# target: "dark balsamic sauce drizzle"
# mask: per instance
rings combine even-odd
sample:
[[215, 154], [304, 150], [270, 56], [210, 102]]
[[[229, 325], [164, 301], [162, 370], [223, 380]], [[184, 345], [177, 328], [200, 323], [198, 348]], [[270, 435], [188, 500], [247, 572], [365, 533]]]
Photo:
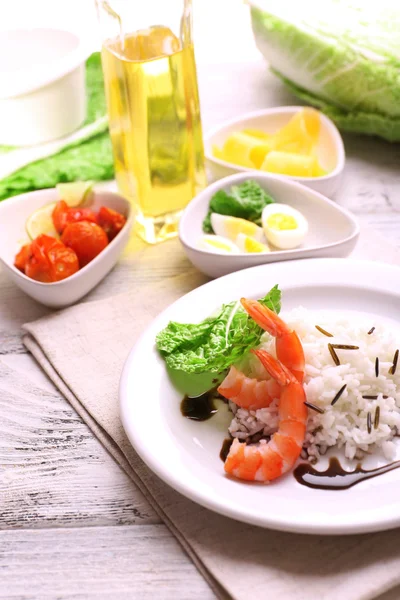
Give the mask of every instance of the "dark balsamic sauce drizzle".
[[215, 388], [214, 388], [199, 396], [193, 397], [185, 396], [181, 402], [181, 412], [183, 416], [192, 420], [201, 421], [209, 420], [218, 410], [214, 403], [214, 399], [218, 398], [218, 394]]
[[227, 438], [223, 441], [220, 453], [220, 459], [224, 462], [225, 462], [230, 450], [231, 446], [233, 442], [233, 438]]
[[[294, 477], [300, 484], [313, 489], [338, 490], [342, 490], [347, 489], [361, 482], [383, 474], [395, 469], [400, 468], [400, 461], [396, 461], [374, 469], [368, 470], [364, 470], [359, 463], [353, 471], [346, 471], [341, 465], [337, 457], [331, 457], [329, 461], [329, 467], [324, 471], [319, 471], [308, 463], [300, 463], [293, 472]], [[215, 387], [200, 396], [196, 397], [191, 397], [185, 396], [181, 402], [181, 412], [184, 417], [198, 421], [205, 421], [212, 417], [218, 410], [213, 401], [218, 398], [224, 400], [224, 398], [219, 396]], [[233, 438], [226, 438], [223, 442], [220, 453], [220, 458], [224, 463], [228, 455], [230, 448], [233, 442]]]
[[314, 489], [339, 490], [347, 489], [361, 482], [375, 477], [400, 467], [400, 461], [396, 461], [378, 468], [365, 471], [359, 463], [356, 467], [354, 471], [345, 471], [336, 457], [330, 458], [328, 469], [324, 471], [318, 471], [311, 465], [307, 463], [303, 463], [296, 467], [293, 473], [296, 480], [301, 484]]

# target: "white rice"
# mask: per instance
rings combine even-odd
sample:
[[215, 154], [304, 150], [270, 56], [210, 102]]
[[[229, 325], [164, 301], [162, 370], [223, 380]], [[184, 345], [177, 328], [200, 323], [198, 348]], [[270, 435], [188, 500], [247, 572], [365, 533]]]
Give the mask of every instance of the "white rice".
[[[400, 341], [385, 324], [341, 316], [336, 312], [316, 312], [298, 308], [284, 315], [285, 320], [298, 334], [302, 342], [306, 358], [305, 387], [307, 401], [325, 410], [324, 415], [309, 409], [309, 414], [304, 449], [308, 456], [315, 461], [331, 447], [343, 448], [346, 458], [358, 458], [379, 448], [387, 459], [393, 459], [397, 445], [392, 441], [400, 430], [400, 361], [394, 376], [388, 373], [392, 363], [395, 350], [400, 347]], [[234, 416], [229, 428], [231, 435], [240, 439], [254, 441], [263, 436], [269, 436], [278, 428], [277, 402], [264, 409], [249, 412], [229, 402]], [[260, 378], [268, 377], [259, 360], [252, 355], [239, 365], [249, 376]], [[328, 350], [328, 343], [358, 345], [360, 350], [336, 350], [342, 364], [336, 367]], [[275, 356], [275, 341], [266, 333], [260, 346]], [[330, 402], [345, 383], [347, 387], [334, 407]], [[314, 325], [318, 325], [335, 336], [330, 339], [318, 331]], [[380, 406], [379, 426], [374, 427], [375, 410]], [[379, 356], [379, 377], [375, 375], [375, 358]], [[372, 428], [369, 434], [367, 423], [368, 413], [371, 414]], [[364, 399], [365, 395], [378, 395], [377, 399]], [[375, 330], [371, 335], [367, 333], [374, 324]]]

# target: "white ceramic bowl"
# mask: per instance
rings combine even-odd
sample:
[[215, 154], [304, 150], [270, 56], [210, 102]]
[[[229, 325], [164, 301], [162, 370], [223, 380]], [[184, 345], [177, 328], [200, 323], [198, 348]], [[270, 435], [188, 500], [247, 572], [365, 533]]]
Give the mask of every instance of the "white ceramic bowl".
[[49, 283], [41, 283], [27, 277], [14, 266], [14, 259], [21, 246], [29, 241], [25, 228], [26, 219], [33, 212], [44, 205], [59, 200], [59, 195], [56, 189], [52, 188], [28, 193], [11, 198], [0, 203], [0, 263], [5, 272], [20, 289], [40, 303], [53, 308], [61, 308], [76, 302], [98, 284], [113, 267], [128, 240], [133, 221], [133, 213], [130, 203], [120, 195], [107, 191], [95, 191], [90, 206], [99, 207], [103, 205], [122, 213], [127, 218], [127, 222], [123, 228], [102, 252], [88, 264], [73, 275], [59, 282]]
[[[255, 171], [251, 171], [227, 177], [212, 184], [195, 197], [182, 213], [179, 229], [179, 238], [188, 257], [195, 267], [211, 277], [219, 277], [235, 271], [261, 264], [285, 260], [315, 257], [345, 257], [352, 251], [356, 244], [359, 234], [359, 226], [352, 214], [324, 196], [298, 183], [285, 178]], [[228, 192], [232, 185], [237, 185], [249, 179], [254, 180], [279, 203], [285, 203], [299, 210], [309, 222], [309, 231], [302, 246], [292, 250], [280, 250], [263, 253], [220, 254], [198, 248], [198, 242], [203, 234], [202, 223], [207, 213], [211, 198], [220, 188]]]
[[[242, 115], [219, 126], [206, 134], [205, 139], [205, 155], [209, 169], [214, 180], [238, 173], [251, 171], [251, 169], [218, 159], [212, 155], [212, 145], [222, 146], [230, 134], [250, 128], [261, 130], [271, 134], [276, 132], [281, 128], [300, 110], [305, 107], [299, 106], [289, 106], [272, 108]], [[321, 113], [321, 130], [316, 150], [318, 158], [324, 169], [331, 171], [326, 175], [319, 177], [301, 177], [285, 176], [288, 180], [297, 181], [331, 198], [339, 188], [345, 163], [345, 153], [342, 138], [334, 123], [327, 117]]]
[[37, 29], [6, 31], [0, 32], [0, 144], [19, 146], [36, 145], [66, 136], [77, 129], [84, 122], [86, 115], [85, 67], [85, 61], [90, 53], [83, 40], [73, 33], [61, 30], [39, 28]]

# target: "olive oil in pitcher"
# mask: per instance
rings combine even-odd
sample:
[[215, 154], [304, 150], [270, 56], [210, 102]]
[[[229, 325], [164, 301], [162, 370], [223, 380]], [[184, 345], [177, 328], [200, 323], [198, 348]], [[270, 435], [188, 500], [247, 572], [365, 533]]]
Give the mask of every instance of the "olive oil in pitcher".
[[102, 61], [108, 107], [110, 132], [114, 156], [116, 178], [120, 192], [132, 201], [136, 210], [136, 225], [138, 234], [148, 242], [154, 243], [176, 235], [180, 215], [184, 207], [206, 184], [204, 165], [202, 132], [193, 43], [187, 40], [184, 44], [167, 26], [156, 26], [105, 41], [102, 50]]

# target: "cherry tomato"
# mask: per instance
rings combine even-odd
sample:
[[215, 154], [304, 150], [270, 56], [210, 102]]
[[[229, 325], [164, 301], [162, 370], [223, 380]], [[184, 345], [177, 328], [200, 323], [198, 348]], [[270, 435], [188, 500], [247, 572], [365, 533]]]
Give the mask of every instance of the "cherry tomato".
[[78, 258], [74, 250], [65, 246], [64, 244], [60, 243], [49, 250], [48, 255], [52, 270], [52, 281], [60, 281], [79, 271], [79, 263]]
[[87, 221], [97, 223], [97, 215], [90, 208], [69, 208], [65, 201], [61, 200], [56, 205], [53, 211], [52, 216], [54, 226], [58, 233], [61, 235], [67, 224], [83, 221]]
[[67, 213], [66, 224], [83, 221], [87, 221], [91, 222], [96, 223], [98, 222], [97, 218], [97, 214], [92, 211], [91, 209], [87, 208], [69, 208]]
[[29, 277], [39, 282], [48, 283], [52, 282], [52, 277], [51, 266], [46, 254], [47, 250], [56, 242], [55, 238], [45, 235], [39, 235], [31, 244], [32, 255], [26, 263], [25, 274]]
[[61, 200], [57, 202], [57, 203], [52, 213], [52, 218], [54, 226], [58, 233], [61, 235], [65, 227], [67, 218], [68, 210], [68, 206], [65, 201]]
[[15, 258], [14, 264], [16, 268], [17, 268], [24, 273], [25, 273], [25, 269], [27, 262], [30, 258], [32, 255], [31, 245], [30, 243], [23, 246], [18, 253]]
[[126, 223], [126, 218], [121, 214], [107, 207], [103, 206], [99, 209], [98, 218], [98, 223], [106, 233], [110, 241], [116, 236]]
[[107, 236], [103, 229], [93, 222], [83, 221], [69, 224], [65, 228], [61, 238], [63, 243], [74, 250], [78, 258], [80, 267], [85, 266], [94, 258], [107, 246], [108, 242]]
[[31, 250], [32, 254], [26, 263], [25, 274], [31, 278], [44, 283], [48, 283], [62, 280], [71, 275], [79, 270], [79, 264], [78, 259], [74, 251], [67, 247], [61, 242], [50, 236], [44, 234], [37, 237], [31, 244]]

